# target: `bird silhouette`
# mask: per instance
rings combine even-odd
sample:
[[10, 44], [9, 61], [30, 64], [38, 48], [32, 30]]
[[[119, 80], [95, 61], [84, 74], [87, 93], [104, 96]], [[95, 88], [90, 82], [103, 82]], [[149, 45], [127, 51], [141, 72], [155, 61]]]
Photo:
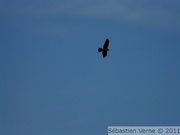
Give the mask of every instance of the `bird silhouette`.
[[102, 52], [103, 57], [104, 59], [107, 55], [107, 51], [109, 51], [108, 47], [109, 43], [109, 39], [106, 39], [104, 44], [103, 48], [98, 48], [98, 52]]

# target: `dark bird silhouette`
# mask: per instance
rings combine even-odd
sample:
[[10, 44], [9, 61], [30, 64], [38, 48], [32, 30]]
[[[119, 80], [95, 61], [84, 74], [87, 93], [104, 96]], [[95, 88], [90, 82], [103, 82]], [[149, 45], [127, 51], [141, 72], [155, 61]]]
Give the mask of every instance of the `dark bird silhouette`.
[[98, 50], [100, 53], [101, 51], [104, 59], [107, 55], [107, 51], [109, 51], [108, 47], [109, 43], [109, 39], [106, 39], [105, 43], [104, 44], [103, 48], [98, 48]]

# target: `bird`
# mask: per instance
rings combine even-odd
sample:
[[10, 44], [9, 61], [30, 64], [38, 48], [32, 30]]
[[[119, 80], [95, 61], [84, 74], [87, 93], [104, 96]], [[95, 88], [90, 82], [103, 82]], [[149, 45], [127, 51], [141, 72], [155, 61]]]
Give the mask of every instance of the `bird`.
[[103, 57], [104, 59], [107, 55], [107, 51], [109, 51], [108, 47], [109, 43], [109, 39], [107, 38], [105, 41], [103, 48], [98, 48], [98, 52], [102, 52]]

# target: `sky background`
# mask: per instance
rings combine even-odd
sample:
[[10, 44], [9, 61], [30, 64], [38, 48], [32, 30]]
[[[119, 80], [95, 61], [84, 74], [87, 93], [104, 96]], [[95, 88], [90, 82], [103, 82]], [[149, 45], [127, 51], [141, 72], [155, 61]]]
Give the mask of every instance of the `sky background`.
[[[0, 0], [0, 90], [0, 134], [5, 135], [97, 135], [106, 135], [108, 126], [180, 126], [180, 59], [180, 0], [98, 0], [94, 1], [90, 0], [6, 0]], [[98, 47], [102, 47], [106, 38], [110, 40], [108, 56], [104, 59], [98, 51]]]

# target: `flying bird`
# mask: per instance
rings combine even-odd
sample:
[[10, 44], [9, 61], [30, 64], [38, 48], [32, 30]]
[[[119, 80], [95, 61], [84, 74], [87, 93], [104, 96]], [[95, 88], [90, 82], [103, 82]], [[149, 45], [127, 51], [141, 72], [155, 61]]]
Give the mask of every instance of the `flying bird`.
[[108, 47], [109, 43], [109, 39], [106, 39], [104, 44], [103, 48], [98, 48], [98, 52], [102, 52], [103, 57], [104, 59], [107, 55], [107, 51], [109, 51]]

